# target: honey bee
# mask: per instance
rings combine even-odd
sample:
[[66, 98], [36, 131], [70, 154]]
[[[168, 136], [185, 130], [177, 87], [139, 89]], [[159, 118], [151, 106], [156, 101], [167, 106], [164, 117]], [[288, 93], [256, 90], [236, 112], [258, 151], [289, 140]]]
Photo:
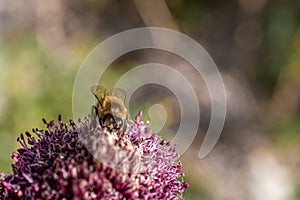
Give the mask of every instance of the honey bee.
[[124, 104], [126, 96], [126, 94], [124, 90], [119, 88], [115, 88], [112, 92], [108, 90], [104, 87], [100, 85], [96, 85], [91, 87], [91, 91], [96, 98], [97, 100], [97, 104], [92, 107], [92, 115], [94, 127], [96, 126], [96, 120], [99, 120], [101, 127], [106, 127], [110, 130], [120, 130], [125, 131], [127, 127], [126, 125], [127, 117], [128, 119], [127, 110]]

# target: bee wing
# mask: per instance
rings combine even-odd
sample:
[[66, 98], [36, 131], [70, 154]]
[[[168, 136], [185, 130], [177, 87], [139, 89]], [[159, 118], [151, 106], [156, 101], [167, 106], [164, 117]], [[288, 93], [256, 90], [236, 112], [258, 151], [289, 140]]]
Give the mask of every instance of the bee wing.
[[124, 89], [118, 88], [114, 88], [112, 92], [112, 96], [114, 96], [120, 99], [124, 102], [125, 102], [126, 97], [126, 93]]
[[95, 85], [91, 87], [91, 91], [95, 97], [96, 97], [99, 102], [100, 102], [106, 97], [104, 96], [109, 96], [110, 94], [110, 93], [104, 86], [100, 85]]

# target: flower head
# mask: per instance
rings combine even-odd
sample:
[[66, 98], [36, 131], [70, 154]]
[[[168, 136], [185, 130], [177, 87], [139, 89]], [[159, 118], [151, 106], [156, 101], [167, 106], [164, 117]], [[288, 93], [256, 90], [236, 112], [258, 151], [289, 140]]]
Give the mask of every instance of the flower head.
[[46, 130], [33, 129], [33, 134], [27, 132], [19, 136], [18, 142], [23, 146], [11, 155], [14, 162], [12, 166], [13, 174], [9, 175], [0, 174], [0, 199], [125, 199], [180, 199], [181, 195], [188, 184], [182, 180], [182, 165], [175, 147], [168, 142], [151, 133], [146, 124], [140, 121], [141, 113], [136, 117], [135, 122], [129, 122], [126, 133], [109, 131], [98, 126], [96, 128], [92, 126], [88, 118], [78, 126], [72, 121], [68, 124], [61, 121], [61, 116], [59, 116], [57, 125], [53, 121], [47, 122], [43, 120], [46, 125]]

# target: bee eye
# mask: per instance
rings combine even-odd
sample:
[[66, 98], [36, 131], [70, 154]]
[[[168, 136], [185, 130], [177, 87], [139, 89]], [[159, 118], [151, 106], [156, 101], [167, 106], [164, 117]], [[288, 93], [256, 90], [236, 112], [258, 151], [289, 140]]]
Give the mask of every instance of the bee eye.
[[113, 118], [113, 116], [109, 114], [108, 114], [103, 117], [103, 121], [111, 121]]
[[115, 128], [121, 128], [123, 124], [123, 120], [121, 118], [117, 117], [115, 117], [114, 120], [116, 124], [114, 125], [116, 125]]

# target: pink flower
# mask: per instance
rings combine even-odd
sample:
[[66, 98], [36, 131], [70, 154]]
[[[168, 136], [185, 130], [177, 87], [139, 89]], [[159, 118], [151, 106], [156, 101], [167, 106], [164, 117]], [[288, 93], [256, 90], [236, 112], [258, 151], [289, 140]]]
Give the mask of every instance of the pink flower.
[[[54, 121], [47, 122], [43, 119], [47, 128], [44, 130], [33, 129], [34, 136], [26, 131], [27, 140], [22, 133], [17, 141], [23, 146], [11, 155], [14, 162], [12, 166], [13, 174], [10, 175], [0, 174], [0, 199], [87, 199], [181, 199], [184, 189], [188, 187], [188, 183], [183, 181], [182, 165], [175, 147], [171, 145], [171, 143], [161, 139], [156, 135], [151, 133], [146, 124], [140, 121], [141, 113], [139, 113], [136, 118], [135, 122], [128, 122], [128, 128], [126, 133], [118, 132], [110, 132], [106, 129], [103, 129], [98, 125], [95, 129], [91, 124], [88, 118], [77, 126], [71, 119], [69, 125], [61, 121], [61, 116], [59, 116], [59, 123], [55, 125]], [[130, 157], [129, 169], [142, 163], [143, 170], [134, 172], [133, 170], [122, 170], [113, 165], [111, 161], [120, 161], [119, 152], [123, 152], [123, 159]], [[131, 158], [140, 158], [140, 163]], [[122, 163], [120, 168], [123, 169]], [[111, 162], [109, 166], [107, 162]], [[96, 158], [92, 155], [97, 155]]]

